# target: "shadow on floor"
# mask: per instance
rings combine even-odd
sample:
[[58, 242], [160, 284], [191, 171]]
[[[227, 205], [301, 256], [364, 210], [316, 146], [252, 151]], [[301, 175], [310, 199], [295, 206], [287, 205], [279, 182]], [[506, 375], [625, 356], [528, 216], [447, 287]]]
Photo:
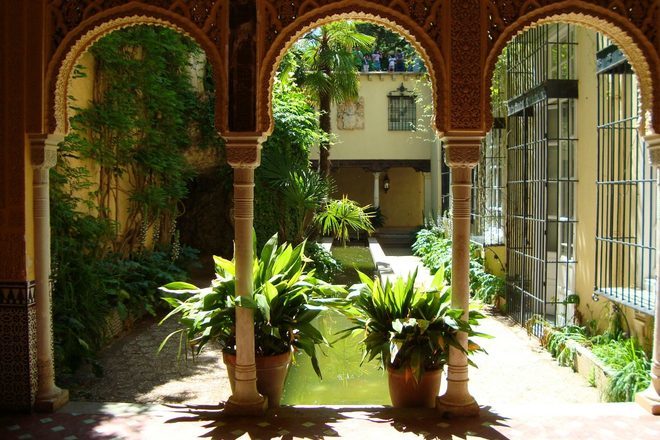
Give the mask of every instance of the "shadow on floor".
[[220, 406], [201, 406], [189, 405], [181, 406], [167, 405], [174, 411], [180, 413], [180, 416], [171, 418], [165, 422], [170, 424], [189, 423], [202, 423], [206, 433], [200, 437], [214, 439], [231, 439], [246, 438], [318, 439], [330, 437], [348, 437], [365, 436], [372, 438], [382, 432], [381, 438], [385, 439], [400, 434], [409, 433], [425, 439], [465, 439], [469, 436], [497, 440], [509, 439], [494, 427], [509, 427], [505, 422], [509, 419], [491, 411], [491, 407], [482, 407], [479, 418], [443, 418], [434, 409], [398, 409], [387, 407], [370, 408], [358, 407], [284, 407], [269, 411], [263, 418], [240, 417], [223, 414]]

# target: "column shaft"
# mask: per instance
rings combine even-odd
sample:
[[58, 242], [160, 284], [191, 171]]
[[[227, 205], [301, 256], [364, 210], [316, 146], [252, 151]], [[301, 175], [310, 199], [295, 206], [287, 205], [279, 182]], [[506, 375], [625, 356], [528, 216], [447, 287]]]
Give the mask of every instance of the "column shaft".
[[[254, 173], [259, 157], [259, 142], [254, 138], [229, 138], [227, 142], [228, 160], [234, 171], [234, 223], [235, 233], [234, 252], [236, 276], [236, 291], [238, 295], [251, 297], [253, 293], [253, 258]], [[241, 307], [236, 307], [236, 346], [235, 385], [234, 390], [225, 407], [225, 412], [242, 415], [256, 415], [263, 414], [267, 405], [267, 399], [258, 393], [255, 357], [254, 324], [253, 310]]]
[[57, 154], [57, 139], [53, 137], [47, 139], [41, 136], [31, 137], [32, 144], [31, 148], [33, 171], [33, 194], [35, 249], [35, 261], [36, 283], [35, 293], [37, 322], [37, 349], [38, 387], [35, 405], [35, 410], [52, 412], [65, 404], [68, 400], [68, 391], [58, 388], [55, 383], [53, 348], [52, 303], [52, 292], [50, 280], [51, 274], [51, 250], [49, 183], [49, 171], [56, 164]]
[[[472, 182], [472, 169], [478, 161], [480, 144], [480, 138], [445, 139], [446, 151], [446, 160], [451, 169], [452, 217], [452, 275], [451, 279], [452, 297], [452, 306], [463, 310], [463, 318], [467, 319], [469, 311], [469, 285], [471, 192]], [[447, 391], [437, 399], [436, 408], [443, 413], [460, 416], [474, 416], [479, 414], [479, 408], [477, 402], [470, 394], [468, 388], [469, 381], [467, 356], [463, 351], [450, 347], [447, 375]], [[459, 331], [458, 338], [459, 342], [463, 348], [467, 349], [467, 334]]]
[[374, 179], [373, 186], [373, 206], [376, 208], [380, 206], [380, 182], [379, 175], [380, 177], [380, 172], [373, 172]]

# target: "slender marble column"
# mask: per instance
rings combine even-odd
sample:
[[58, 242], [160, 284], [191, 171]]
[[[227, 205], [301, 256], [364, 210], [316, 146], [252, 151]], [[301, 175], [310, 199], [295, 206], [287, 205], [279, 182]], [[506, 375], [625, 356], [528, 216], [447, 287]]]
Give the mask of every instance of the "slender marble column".
[[374, 179], [373, 184], [373, 204], [374, 208], [376, 208], [380, 206], [380, 172], [373, 172]]
[[[652, 353], [651, 378], [651, 383], [648, 389], [636, 395], [636, 402], [654, 415], [660, 415], [660, 282], [656, 282], [655, 303], [653, 349]], [[656, 195], [656, 277], [660, 276], [660, 258], [657, 253], [660, 249], [660, 138], [660, 134], [654, 134], [645, 137], [650, 158], [651, 164], [655, 167], [657, 184]]]
[[[251, 296], [253, 292], [253, 221], [254, 199], [254, 171], [260, 160], [260, 138], [256, 136], [227, 137], [226, 141], [227, 159], [234, 172], [234, 207], [236, 286], [237, 295]], [[236, 347], [235, 388], [225, 407], [225, 412], [240, 415], [259, 415], [265, 412], [268, 400], [257, 392], [256, 377], [253, 310], [237, 306], [236, 311]]]
[[[481, 138], [477, 137], [445, 137], [443, 141], [446, 151], [445, 159], [451, 170], [452, 210], [452, 306], [464, 310], [463, 318], [467, 319], [469, 304], [469, 270], [470, 254], [469, 250], [472, 174], [472, 168], [478, 163]], [[466, 354], [457, 349], [450, 347], [447, 376], [447, 389], [444, 395], [437, 398], [436, 407], [440, 413], [457, 416], [475, 416], [479, 414], [479, 406], [468, 390], [468, 364]], [[467, 334], [461, 332], [458, 336], [461, 346], [467, 349]]]
[[431, 146], [431, 212], [433, 219], [442, 214], [442, 182], [441, 178], [442, 168], [442, 156], [441, 151], [442, 147], [440, 139], [436, 139]]
[[49, 181], [49, 171], [57, 162], [57, 143], [62, 137], [41, 135], [30, 135], [31, 159], [33, 170], [33, 199], [34, 219], [36, 287], [35, 291], [37, 312], [37, 352], [38, 386], [35, 404], [35, 409], [39, 411], [53, 412], [68, 402], [68, 391], [58, 388], [55, 383], [53, 352], [52, 301], [52, 292], [50, 280], [51, 272], [51, 253]]

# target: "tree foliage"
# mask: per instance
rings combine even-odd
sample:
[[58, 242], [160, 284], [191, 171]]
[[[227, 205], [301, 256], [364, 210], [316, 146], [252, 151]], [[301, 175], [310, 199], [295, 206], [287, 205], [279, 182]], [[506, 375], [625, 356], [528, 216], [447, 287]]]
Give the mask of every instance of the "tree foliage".
[[[288, 59], [291, 64], [289, 68], [297, 66], [296, 80], [309, 96], [314, 99], [320, 111], [319, 120], [320, 127], [327, 135], [331, 133], [330, 112], [331, 102], [340, 103], [356, 99], [358, 95], [359, 83], [358, 73], [355, 64], [355, 57], [357, 52], [369, 51], [373, 48], [374, 37], [358, 32], [355, 22], [345, 21], [341, 21], [328, 24], [313, 30], [305, 35], [296, 45], [294, 52], [295, 56]], [[329, 156], [330, 142], [328, 138], [320, 144], [321, 155], [320, 162], [320, 173], [326, 177], [329, 173]], [[298, 58], [298, 64], [291, 61]]]
[[311, 147], [328, 138], [319, 128], [318, 112], [312, 105], [306, 94], [284, 72], [275, 81], [273, 99], [274, 131], [263, 146], [262, 157], [262, 164], [256, 171], [255, 212], [255, 230], [260, 245], [277, 232], [282, 240], [296, 244], [302, 242], [310, 232], [309, 226], [314, 213], [331, 188], [331, 183], [326, 179], [321, 177], [310, 169], [309, 154]]

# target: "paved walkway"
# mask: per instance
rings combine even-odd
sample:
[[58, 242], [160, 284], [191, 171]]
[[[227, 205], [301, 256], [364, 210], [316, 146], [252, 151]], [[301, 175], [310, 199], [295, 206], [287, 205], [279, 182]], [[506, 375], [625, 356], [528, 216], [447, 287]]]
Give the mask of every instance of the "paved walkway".
[[[261, 438], [329, 438], [336, 437], [370, 439], [408, 438], [477, 439], [659, 439], [660, 435], [660, 418], [651, 416], [634, 404], [601, 404], [596, 390], [568, 368], [559, 366], [544, 350], [519, 327], [500, 315], [494, 314], [484, 320], [481, 330], [495, 337], [483, 342], [488, 353], [474, 357], [479, 368], [470, 370], [470, 389], [482, 408], [479, 418], [446, 420], [431, 410], [397, 410], [389, 408], [323, 407], [290, 407], [271, 412], [266, 417], [258, 419], [228, 418], [220, 413], [218, 404], [229, 396], [225, 369], [218, 350], [210, 347], [194, 362], [177, 362], [177, 345], [174, 341], [158, 356], [156, 350], [161, 341], [174, 327], [174, 321], [159, 327], [156, 322], [144, 322], [133, 334], [117, 341], [100, 356], [105, 372], [104, 378], [81, 377], [82, 386], [72, 389], [72, 402], [59, 412], [49, 415], [26, 415], [0, 418], [0, 439], [116, 439]], [[397, 249], [385, 249], [385, 256], [396, 271], [406, 273], [417, 264], [416, 259]], [[175, 407], [160, 406], [156, 403], [175, 403]]]

